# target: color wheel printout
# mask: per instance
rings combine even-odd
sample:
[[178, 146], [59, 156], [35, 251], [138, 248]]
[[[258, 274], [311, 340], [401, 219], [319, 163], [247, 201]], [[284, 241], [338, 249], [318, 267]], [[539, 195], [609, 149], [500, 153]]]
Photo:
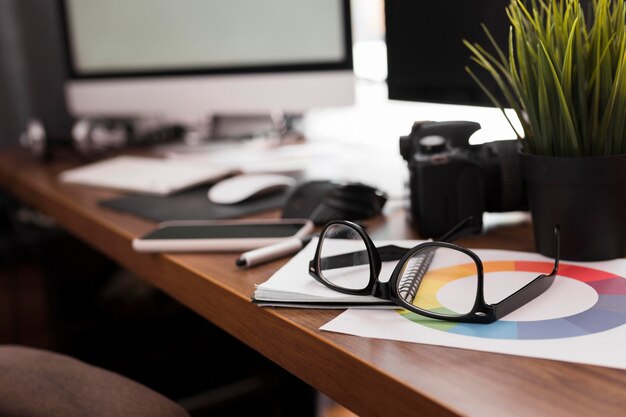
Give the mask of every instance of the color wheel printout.
[[[449, 322], [430, 319], [402, 310], [348, 310], [320, 329], [366, 337], [395, 340], [574, 362], [626, 369], [626, 258], [611, 261], [588, 263], [561, 262], [557, 278], [549, 290], [533, 301], [498, 321], [488, 325]], [[488, 303], [496, 303], [537, 276], [551, 269], [553, 261], [537, 254], [494, 250], [476, 250], [485, 267], [485, 298]], [[454, 307], [455, 298], [468, 290], [467, 267], [440, 261], [436, 282], [432, 281], [427, 289], [441, 307]], [[401, 246], [407, 242], [395, 242]]]

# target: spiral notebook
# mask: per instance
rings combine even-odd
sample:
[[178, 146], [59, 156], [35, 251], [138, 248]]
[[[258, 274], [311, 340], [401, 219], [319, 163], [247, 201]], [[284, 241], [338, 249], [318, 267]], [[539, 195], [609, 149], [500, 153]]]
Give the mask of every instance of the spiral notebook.
[[[339, 293], [328, 288], [309, 275], [309, 262], [314, 256], [318, 239], [315, 238], [267, 281], [257, 286], [253, 298], [253, 302], [261, 306], [312, 308], [373, 308], [388, 309], [399, 308], [390, 302], [371, 296], [358, 296]], [[384, 262], [380, 276], [381, 281], [388, 280], [397, 262]], [[409, 248], [418, 245], [419, 241], [406, 241], [400, 242], [394, 240], [393, 244]], [[383, 241], [376, 244], [384, 245], [387, 243]]]

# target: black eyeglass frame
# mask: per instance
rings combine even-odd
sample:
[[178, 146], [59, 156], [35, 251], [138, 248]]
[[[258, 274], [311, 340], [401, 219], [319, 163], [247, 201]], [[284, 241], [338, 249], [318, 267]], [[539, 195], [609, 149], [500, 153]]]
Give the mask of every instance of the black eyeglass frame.
[[[484, 269], [481, 259], [471, 250], [444, 240], [449, 240], [465, 227], [470, 219], [455, 227], [455, 228], [439, 241], [426, 242], [409, 249], [391, 245], [377, 248], [362, 227], [352, 222], [344, 220], [337, 220], [328, 223], [321, 232], [314, 257], [309, 264], [309, 274], [316, 280], [329, 288], [342, 293], [353, 295], [368, 295], [387, 300], [411, 312], [430, 318], [454, 322], [477, 323], [486, 324], [491, 323], [501, 318], [523, 306], [545, 292], [553, 283], [558, 273], [560, 245], [560, 231], [558, 226], [555, 227], [556, 253], [553, 271], [549, 274], [542, 274], [512, 294], [495, 304], [488, 304], [484, 298]], [[475, 262], [477, 274], [477, 289], [473, 307], [471, 311], [465, 314], [456, 316], [441, 314], [419, 308], [408, 302], [398, 293], [398, 282], [405, 264], [415, 253], [436, 247], [453, 249], [466, 255]], [[365, 245], [369, 263], [370, 275], [367, 286], [360, 289], [352, 289], [338, 286], [324, 278], [321, 272], [321, 252], [324, 241], [324, 236], [328, 229], [335, 225], [341, 225], [349, 227], [360, 235]], [[381, 282], [379, 278], [383, 261], [399, 260], [388, 282]]]

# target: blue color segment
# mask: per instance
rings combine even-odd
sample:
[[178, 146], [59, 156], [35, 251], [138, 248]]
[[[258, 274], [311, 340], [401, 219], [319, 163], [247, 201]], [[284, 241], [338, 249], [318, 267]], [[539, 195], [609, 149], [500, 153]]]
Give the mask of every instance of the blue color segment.
[[498, 321], [488, 324], [460, 323], [447, 331], [451, 333], [484, 338], [507, 339], [516, 339], [518, 335], [517, 327], [519, 323], [507, 321]]
[[553, 319], [537, 321], [518, 322], [519, 328], [519, 333], [518, 338], [522, 340], [553, 339], [580, 336], [588, 334], [586, 330], [568, 321], [564, 318], [556, 318], [558, 319]]
[[626, 296], [622, 295], [599, 295], [597, 303], [592, 307], [595, 309], [605, 310], [614, 312], [618, 313], [622, 313], [626, 314]]
[[592, 308], [582, 313], [563, 318], [569, 322], [584, 329], [589, 333], [596, 333], [604, 331], [623, 325], [626, 321], [626, 313], [603, 310], [596, 308]]

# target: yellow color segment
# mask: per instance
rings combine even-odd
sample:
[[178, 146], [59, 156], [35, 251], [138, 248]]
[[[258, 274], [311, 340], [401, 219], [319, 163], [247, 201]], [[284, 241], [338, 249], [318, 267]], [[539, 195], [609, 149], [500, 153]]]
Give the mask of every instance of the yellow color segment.
[[432, 310], [443, 306], [438, 301], [436, 296], [441, 287], [457, 279], [470, 276], [476, 275], [476, 267], [474, 263], [468, 264], [456, 265], [435, 270], [428, 272], [424, 277], [420, 285], [418, 293], [413, 303], [416, 307], [428, 310]]
[[[472, 263], [457, 265], [430, 271], [424, 276], [417, 295], [413, 303], [416, 307], [427, 310], [432, 310], [443, 307], [437, 300], [436, 295], [443, 286], [458, 279], [477, 275], [476, 265]], [[505, 271], [515, 271], [515, 261], [491, 261], [483, 264], [484, 273], [500, 272]]]

